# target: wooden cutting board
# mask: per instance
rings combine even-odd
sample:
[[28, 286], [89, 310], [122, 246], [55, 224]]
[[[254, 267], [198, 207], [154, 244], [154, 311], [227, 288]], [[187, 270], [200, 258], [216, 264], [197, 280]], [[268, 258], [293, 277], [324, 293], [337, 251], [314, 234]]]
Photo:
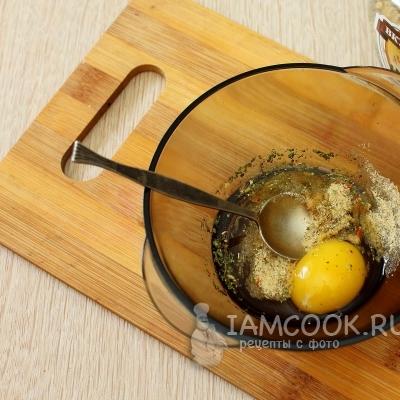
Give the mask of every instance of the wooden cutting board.
[[[264, 65], [308, 60], [192, 2], [176, 0], [136, 0], [133, 5], [128, 6], [37, 118], [17, 144], [0, 164], [0, 242], [14, 251], [180, 352], [189, 356], [189, 340], [175, 330], [159, 315], [148, 296], [141, 275], [141, 256], [144, 239], [142, 212], [142, 188], [108, 173], [88, 182], [73, 181], [63, 174], [62, 167], [73, 141], [86, 135], [132, 76], [140, 71], [157, 70], [166, 77], [166, 86], [158, 100], [115, 156], [116, 160], [146, 168], [162, 135], [180, 112], [193, 100], [216, 83], [241, 72]], [[400, 398], [400, 340], [392, 336], [376, 338], [354, 346], [326, 352], [299, 353], [270, 350], [227, 350], [222, 363], [212, 371], [258, 398], [303, 398], [307, 399], [350, 398]]]

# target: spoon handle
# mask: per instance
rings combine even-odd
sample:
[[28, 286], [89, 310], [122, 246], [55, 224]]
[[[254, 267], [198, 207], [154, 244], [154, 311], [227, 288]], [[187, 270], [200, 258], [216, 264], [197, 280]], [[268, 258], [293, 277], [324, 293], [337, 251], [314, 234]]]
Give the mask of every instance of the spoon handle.
[[96, 166], [121, 175], [141, 185], [176, 199], [213, 209], [221, 210], [242, 216], [252, 220], [258, 223], [258, 215], [254, 212], [229, 201], [224, 200], [187, 184], [164, 176], [151, 171], [136, 168], [117, 163], [98, 154], [76, 141], [73, 148], [72, 161], [79, 164], [86, 164]]

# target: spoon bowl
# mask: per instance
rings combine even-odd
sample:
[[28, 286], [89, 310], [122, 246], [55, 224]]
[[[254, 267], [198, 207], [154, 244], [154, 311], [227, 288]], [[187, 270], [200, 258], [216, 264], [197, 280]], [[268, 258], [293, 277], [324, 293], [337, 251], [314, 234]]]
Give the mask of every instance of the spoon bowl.
[[290, 193], [281, 193], [269, 199], [263, 206], [259, 213], [259, 219], [258, 223], [260, 234], [267, 245], [276, 253], [282, 256], [292, 259], [300, 259], [305, 253], [303, 241], [310, 219], [309, 215], [300, 196]]

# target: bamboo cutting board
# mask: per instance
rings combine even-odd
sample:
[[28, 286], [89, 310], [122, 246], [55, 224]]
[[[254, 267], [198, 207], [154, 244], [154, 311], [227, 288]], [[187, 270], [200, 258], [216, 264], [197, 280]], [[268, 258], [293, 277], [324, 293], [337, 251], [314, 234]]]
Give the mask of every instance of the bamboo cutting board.
[[[142, 218], [142, 188], [106, 173], [90, 182], [75, 182], [64, 176], [61, 166], [73, 141], [87, 133], [132, 74], [148, 69], [160, 71], [166, 76], [166, 87], [159, 99], [115, 157], [119, 161], [147, 167], [156, 146], [166, 129], [185, 106], [210, 87], [226, 78], [249, 69], [268, 64], [301, 61], [305, 59], [219, 16], [189, 2], [175, 1], [146, 1], [142, 0], [127, 8], [55, 96], [0, 166], [0, 239], [3, 244], [184, 354], [188, 355], [188, 340], [172, 329], [159, 315], [148, 298], [141, 276], [141, 254], [144, 237]], [[273, 351], [245, 351], [229, 350], [215, 372], [258, 398], [394, 398], [398, 397], [399, 341], [393, 337], [380, 338], [352, 347], [324, 353], [292, 353]]]

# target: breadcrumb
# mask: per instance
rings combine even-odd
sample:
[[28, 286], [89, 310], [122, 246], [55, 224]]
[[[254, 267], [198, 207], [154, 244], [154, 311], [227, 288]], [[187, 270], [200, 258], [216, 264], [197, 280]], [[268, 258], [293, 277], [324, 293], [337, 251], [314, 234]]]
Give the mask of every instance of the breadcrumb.
[[391, 274], [400, 263], [400, 194], [396, 185], [389, 179], [379, 174], [370, 162], [366, 162], [364, 168], [370, 180], [370, 190], [374, 198], [375, 204], [361, 219], [361, 223], [367, 243], [376, 251], [378, 257], [385, 259], [385, 272], [387, 276]]
[[311, 248], [325, 240], [336, 236], [342, 231], [350, 227], [353, 221], [352, 213], [353, 203], [353, 197], [350, 188], [346, 185], [342, 183], [332, 183], [325, 192], [321, 201], [316, 204], [312, 203], [312, 207], [310, 207], [311, 219], [310, 224], [305, 234], [303, 243], [304, 247], [307, 251]]
[[291, 294], [291, 276], [294, 266], [293, 262], [283, 257], [277, 256], [268, 248], [265, 246], [257, 250], [254, 256], [254, 263], [251, 272], [248, 277], [246, 283], [247, 289], [252, 297], [260, 299], [269, 299], [283, 302], [289, 298]]

